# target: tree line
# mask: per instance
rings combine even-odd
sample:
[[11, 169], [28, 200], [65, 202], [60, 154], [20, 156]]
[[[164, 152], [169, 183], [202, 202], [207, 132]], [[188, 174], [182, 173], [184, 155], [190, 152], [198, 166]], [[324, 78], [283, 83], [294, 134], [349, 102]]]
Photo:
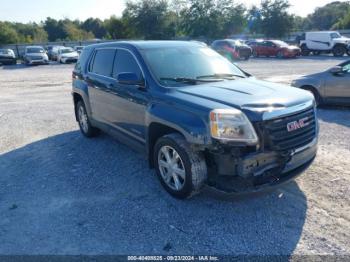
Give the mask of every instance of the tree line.
[[171, 39], [185, 37], [197, 38], [201, 37], [211, 39], [228, 37], [234, 34], [242, 34], [263, 35], [267, 37], [283, 37], [294, 31], [341, 29], [350, 29], [350, 2], [341, 2], [337, 1], [318, 8], [311, 14], [306, 17], [302, 17], [287, 13], [290, 6], [289, 0], [263, 0], [259, 6], [253, 6], [249, 8], [242, 4], [236, 3], [231, 0], [138, 0], [134, 1], [128, 0], [121, 17], [112, 16], [104, 20], [97, 18], [89, 18], [84, 21], [65, 19], [58, 20], [48, 17], [40, 23], [25, 23], [0, 22], [0, 44], [66, 41], [74, 41], [94, 39]]

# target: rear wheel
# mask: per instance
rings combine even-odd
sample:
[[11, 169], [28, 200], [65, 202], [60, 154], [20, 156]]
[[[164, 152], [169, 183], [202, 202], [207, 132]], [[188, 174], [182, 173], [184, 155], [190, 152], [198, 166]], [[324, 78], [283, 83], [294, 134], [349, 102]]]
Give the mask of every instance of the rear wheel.
[[338, 45], [334, 47], [332, 51], [334, 56], [336, 57], [340, 57], [344, 56], [344, 55], [347, 51], [346, 47], [339, 45]]
[[205, 162], [204, 155], [200, 152], [193, 150], [184, 138], [184, 137], [176, 133], [172, 133], [159, 138], [155, 146], [153, 159], [157, 174], [160, 181], [165, 190], [174, 197], [181, 199], [188, 198], [199, 192], [207, 178], [207, 167]]
[[284, 57], [283, 54], [282, 50], [281, 52], [280, 50], [277, 54], [277, 58], [281, 58], [280, 59]]
[[75, 108], [76, 108], [76, 114], [79, 126], [81, 131], [84, 136], [88, 137], [92, 137], [96, 136], [99, 132], [99, 130], [98, 129], [93, 127], [90, 122], [86, 109], [84, 102], [81, 100], [79, 101], [78, 101]]

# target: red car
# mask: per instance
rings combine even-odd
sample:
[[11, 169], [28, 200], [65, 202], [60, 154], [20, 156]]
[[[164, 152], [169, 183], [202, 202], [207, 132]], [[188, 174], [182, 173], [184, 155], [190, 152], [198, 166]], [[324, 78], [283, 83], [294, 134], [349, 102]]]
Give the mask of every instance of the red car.
[[268, 57], [273, 56], [281, 58], [294, 58], [301, 55], [301, 49], [298, 47], [290, 45], [282, 41], [278, 40], [266, 40], [264, 41], [258, 41], [253, 43], [255, 44], [252, 44], [253, 53], [252, 53], [254, 57], [264, 56]]

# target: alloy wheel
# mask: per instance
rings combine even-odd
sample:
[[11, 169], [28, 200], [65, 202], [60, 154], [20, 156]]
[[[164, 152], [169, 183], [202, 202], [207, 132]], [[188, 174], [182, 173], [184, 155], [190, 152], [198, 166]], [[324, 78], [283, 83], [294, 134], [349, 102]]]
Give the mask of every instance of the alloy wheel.
[[80, 106], [78, 110], [78, 117], [79, 123], [82, 129], [85, 133], [88, 133], [89, 126], [88, 125], [88, 118], [85, 110], [83, 106]]
[[176, 191], [180, 191], [184, 187], [186, 178], [186, 173], [184, 165], [182, 159], [178, 153], [173, 147], [169, 146], [162, 146], [158, 153], [158, 164], [160, 173], [163, 180], [170, 188]]

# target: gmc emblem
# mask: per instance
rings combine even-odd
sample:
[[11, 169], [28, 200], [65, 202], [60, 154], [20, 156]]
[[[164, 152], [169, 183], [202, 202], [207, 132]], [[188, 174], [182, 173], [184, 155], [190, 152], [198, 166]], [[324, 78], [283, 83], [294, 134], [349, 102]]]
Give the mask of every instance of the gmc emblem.
[[300, 120], [291, 122], [287, 124], [287, 128], [288, 132], [291, 132], [307, 126], [310, 124], [305, 122], [310, 118], [306, 117], [301, 119]]

